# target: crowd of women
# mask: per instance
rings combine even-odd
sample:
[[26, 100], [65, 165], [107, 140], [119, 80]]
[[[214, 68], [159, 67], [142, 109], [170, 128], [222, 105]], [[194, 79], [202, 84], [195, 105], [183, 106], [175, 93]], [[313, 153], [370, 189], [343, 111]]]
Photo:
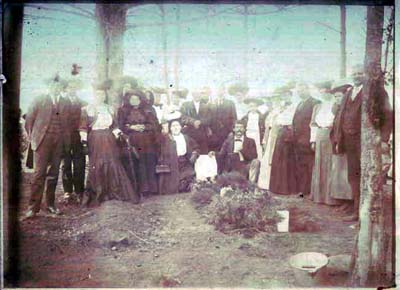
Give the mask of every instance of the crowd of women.
[[[64, 80], [57, 76], [49, 82], [49, 94], [37, 99], [26, 116], [26, 131], [32, 146], [35, 166], [30, 207], [26, 217], [32, 217], [39, 211], [45, 183], [52, 182], [52, 186], [47, 185], [47, 208], [50, 213], [60, 213], [54, 203], [54, 192], [60, 164], [63, 159], [63, 182], [66, 201], [75, 195], [85, 205], [98, 204], [106, 200], [115, 199], [137, 203], [145, 195], [188, 192], [196, 178], [195, 163], [201, 154], [214, 159], [218, 168], [214, 175], [227, 171], [225, 160], [221, 160], [222, 151], [231, 155], [237, 155], [240, 162], [258, 161], [250, 179], [260, 188], [278, 194], [296, 194], [302, 197], [308, 197], [315, 202], [330, 205], [341, 205], [340, 210], [353, 215], [357, 210], [358, 199], [352, 176], [360, 174], [359, 165], [348, 161], [350, 150], [340, 150], [342, 140], [334, 134], [339, 112], [344, 111], [345, 118], [353, 118], [350, 124], [357, 123], [360, 112], [359, 98], [362, 81], [354, 75], [354, 84], [347, 81], [317, 83], [313, 86], [318, 92], [318, 99], [311, 96], [309, 85], [303, 82], [291, 83], [276, 89], [272, 95], [252, 97], [240, 92], [233, 96], [228, 96], [225, 85], [212, 92], [208, 87], [192, 90], [161, 91], [133, 89], [128, 82], [117, 95], [116, 104], [110, 104], [110, 81], [94, 85], [94, 101], [85, 105], [78, 97], [78, 87], [75, 79]], [[88, 155], [88, 175], [84, 184], [84, 176], [85, 150]], [[245, 139], [235, 131], [237, 121], [245, 131]], [[254, 157], [247, 148], [250, 139], [254, 147]], [[252, 173], [239, 171], [249, 178]], [[381, 139], [389, 140], [385, 134]], [[352, 131], [354, 136], [360, 133]]]

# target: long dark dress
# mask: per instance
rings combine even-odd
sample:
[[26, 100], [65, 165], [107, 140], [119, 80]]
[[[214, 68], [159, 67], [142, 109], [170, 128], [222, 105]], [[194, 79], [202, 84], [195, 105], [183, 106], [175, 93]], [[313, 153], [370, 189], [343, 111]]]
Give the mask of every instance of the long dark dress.
[[178, 157], [177, 152], [176, 143], [170, 135], [163, 135], [161, 138], [161, 152], [159, 160], [159, 164], [164, 164], [170, 166], [170, 173], [162, 173], [159, 177], [159, 188], [160, 194], [169, 194], [181, 192], [186, 192], [190, 191], [191, 184], [194, 182], [195, 174], [192, 162], [190, 160], [196, 157], [197, 152], [199, 151], [199, 147], [195, 141], [191, 137], [184, 135], [186, 143], [186, 155]]
[[269, 188], [272, 193], [286, 194], [287, 195], [296, 193], [296, 172], [295, 153], [293, 143], [292, 128], [291, 130], [288, 126], [284, 126], [279, 129], [274, 152], [273, 153], [271, 171], [270, 184]]
[[[132, 156], [135, 166], [135, 170], [138, 183], [139, 192], [143, 193], [148, 192], [154, 193], [158, 192], [157, 179], [155, 171], [159, 150], [159, 142], [158, 138], [159, 130], [159, 125], [156, 116], [152, 113], [139, 107], [136, 107], [126, 104], [118, 111], [118, 124], [121, 131], [128, 135], [130, 144], [135, 147], [139, 155], [139, 159], [137, 159], [135, 155]], [[142, 132], [135, 131], [129, 128], [130, 125], [136, 125], [139, 124], [144, 124], [146, 129]]]
[[95, 121], [95, 118], [87, 116], [85, 111], [82, 118], [82, 127], [86, 127], [88, 133], [89, 170], [88, 175], [85, 193], [89, 196], [89, 203], [94, 202], [100, 203], [106, 200], [114, 199], [138, 203], [140, 199], [125, 170], [121, 162], [121, 148], [118, 146], [117, 141], [112, 131], [112, 125], [106, 129], [92, 130], [91, 128]]

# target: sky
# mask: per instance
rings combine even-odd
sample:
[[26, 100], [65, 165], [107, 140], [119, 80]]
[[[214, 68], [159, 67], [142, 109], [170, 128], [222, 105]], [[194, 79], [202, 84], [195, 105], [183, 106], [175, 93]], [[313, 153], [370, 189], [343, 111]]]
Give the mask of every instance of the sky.
[[[249, 36], [247, 42], [244, 27], [244, 16], [231, 11], [241, 6], [223, 4], [212, 6], [218, 15], [207, 19], [207, 5], [180, 4], [181, 26], [179, 68], [180, 85], [189, 89], [200, 86], [215, 87], [222, 83], [231, 83], [243, 78], [245, 53], [248, 50], [249, 59], [248, 64], [250, 93], [267, 92], [291, 80], [303, 80], [312, 83], [339, 78], [340, 64], [340, 6], [302, 5], [290, 6], [283, 10], [275, 5], [250, 5], [249, 10], [253, 13], [262, 14], [248, 17]], [[96, 27], [93, 19], [72, 14], [64, 11], [76, 11], [67, 4], [42, 4], [52, 10], [39, 9], [32, 7], [25, 8], [26, 17], [24, 22], [22, 60], [21, 109], [25, 111], [35, 96], [46, 92], [45, 80], [55, 73], [68, 76], [72, 63], [79, 63], [83, 68], [81, 74], [86, 85], [83, 96], [90, 98], [90, 86], [95, 77], [96, 47]], [[129, 9], [128, 25], [136, 25], [127, 29], [124, 39], [124, 74], [135, 76], [146, 86], [163, 86], [163, 67], [162, 30], [160, 23], [159, 8], [155, 5], [141, 5]], [[347, 6], [347, 60], [348, 70], [352, 65], [363, 62], [365, 49], [366, 7], [358, 6]], [[174, 84], [174, 61], [177, 45], [177, 25], [170, 24], [166, 27], [169, 81]], [[174, 22], [176, 18], [176, 4], [165, 4], [166, 22]], [[83, 8], [94, 11], [95, 4], [78, 4]], [[385, 13], [387, 20], [390, 13]]]

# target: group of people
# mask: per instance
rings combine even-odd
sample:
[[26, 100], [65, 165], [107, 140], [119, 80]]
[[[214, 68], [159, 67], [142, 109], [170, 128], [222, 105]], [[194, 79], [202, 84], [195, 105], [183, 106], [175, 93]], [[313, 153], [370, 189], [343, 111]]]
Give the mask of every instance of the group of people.
[[[114, 199], [139, 203], [141, 198], [146, 195], [188, 192], [196, 178], [195, 163], [202, 154], [216, 161], [217, 174], [235, 171], [244, 176], [260, 188], [278, 194], [296, 194], [327, 205], [340, 205], [340, 210], [347, 214], [344, 220], [357, 221], [360, 192], [361, 120], [362, 85], [365, 77], [362, 66], [355, 66], [351, 81], [325, 82], [314, 85], [319, 89], [320, 99], [312, 98], [309, 85], [303, 82], [281, 88], [267, 98], [248, 97], [244, 94], [240, 94], [229, 100], [225, 86], [219, 87], [214, 98], [210, 98], [211, 90], [206, 87], [191, 91], [191, 100], [185, 100], [188, 92], [174, 91], [167, 95], [151, 90], [132, 89], [127, 83], [118, 94], [118, 105], [110, 105], [110, 81], [94, 85], [94, 101], [87, 105], [79, 98], [76, 78], [65, 80], [56, 75], [49, 83], [49, 93], [36, 99], [26, 115], [25, 127], [33, 152], [34, 168], [30, 205], [25, 217], [30, 218], [39, 212], [44, 189], [46, 185], [47, 210], [54, 215], [60, 213], [55, 204], [55, 191], [61, 161], [63, 165], [63, 183], [66, 201], [74, 195], [85, 205], [97, 204], [110, 199]], [[383, 87], [377, 93], [382, 101], [379, 115], [382, 146], [387, 146], [392, 130], [393, 116], [387, 93]], [[85, 156], [87, 152], [89, 167], [85, 185]]]

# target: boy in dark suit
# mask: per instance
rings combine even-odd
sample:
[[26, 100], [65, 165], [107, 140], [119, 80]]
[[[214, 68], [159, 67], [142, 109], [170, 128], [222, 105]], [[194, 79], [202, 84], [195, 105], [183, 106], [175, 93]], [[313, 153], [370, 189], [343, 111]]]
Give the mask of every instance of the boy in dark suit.
[[39, 212], [44, 189], [46, 184], [46, 195], [47, 211], [52, 214], [60, 214], [60, 212], [55, 206], [55, 191], [58, 179], [59, 169], [64, 146], [69, 146], [70, 140], [69, 116], [70, 108], [70, 101], [62, 95], [66, 87], [66, 82], [57, 75], [50, 80], [49, 89], [49, 94], [41, 96], [34, 101], [27, 114], [25, 126], [34, 154], [34, 171], [32, 179], [31, 194], [28, 211], [25, 215], [25, 219], [33, 217]]

